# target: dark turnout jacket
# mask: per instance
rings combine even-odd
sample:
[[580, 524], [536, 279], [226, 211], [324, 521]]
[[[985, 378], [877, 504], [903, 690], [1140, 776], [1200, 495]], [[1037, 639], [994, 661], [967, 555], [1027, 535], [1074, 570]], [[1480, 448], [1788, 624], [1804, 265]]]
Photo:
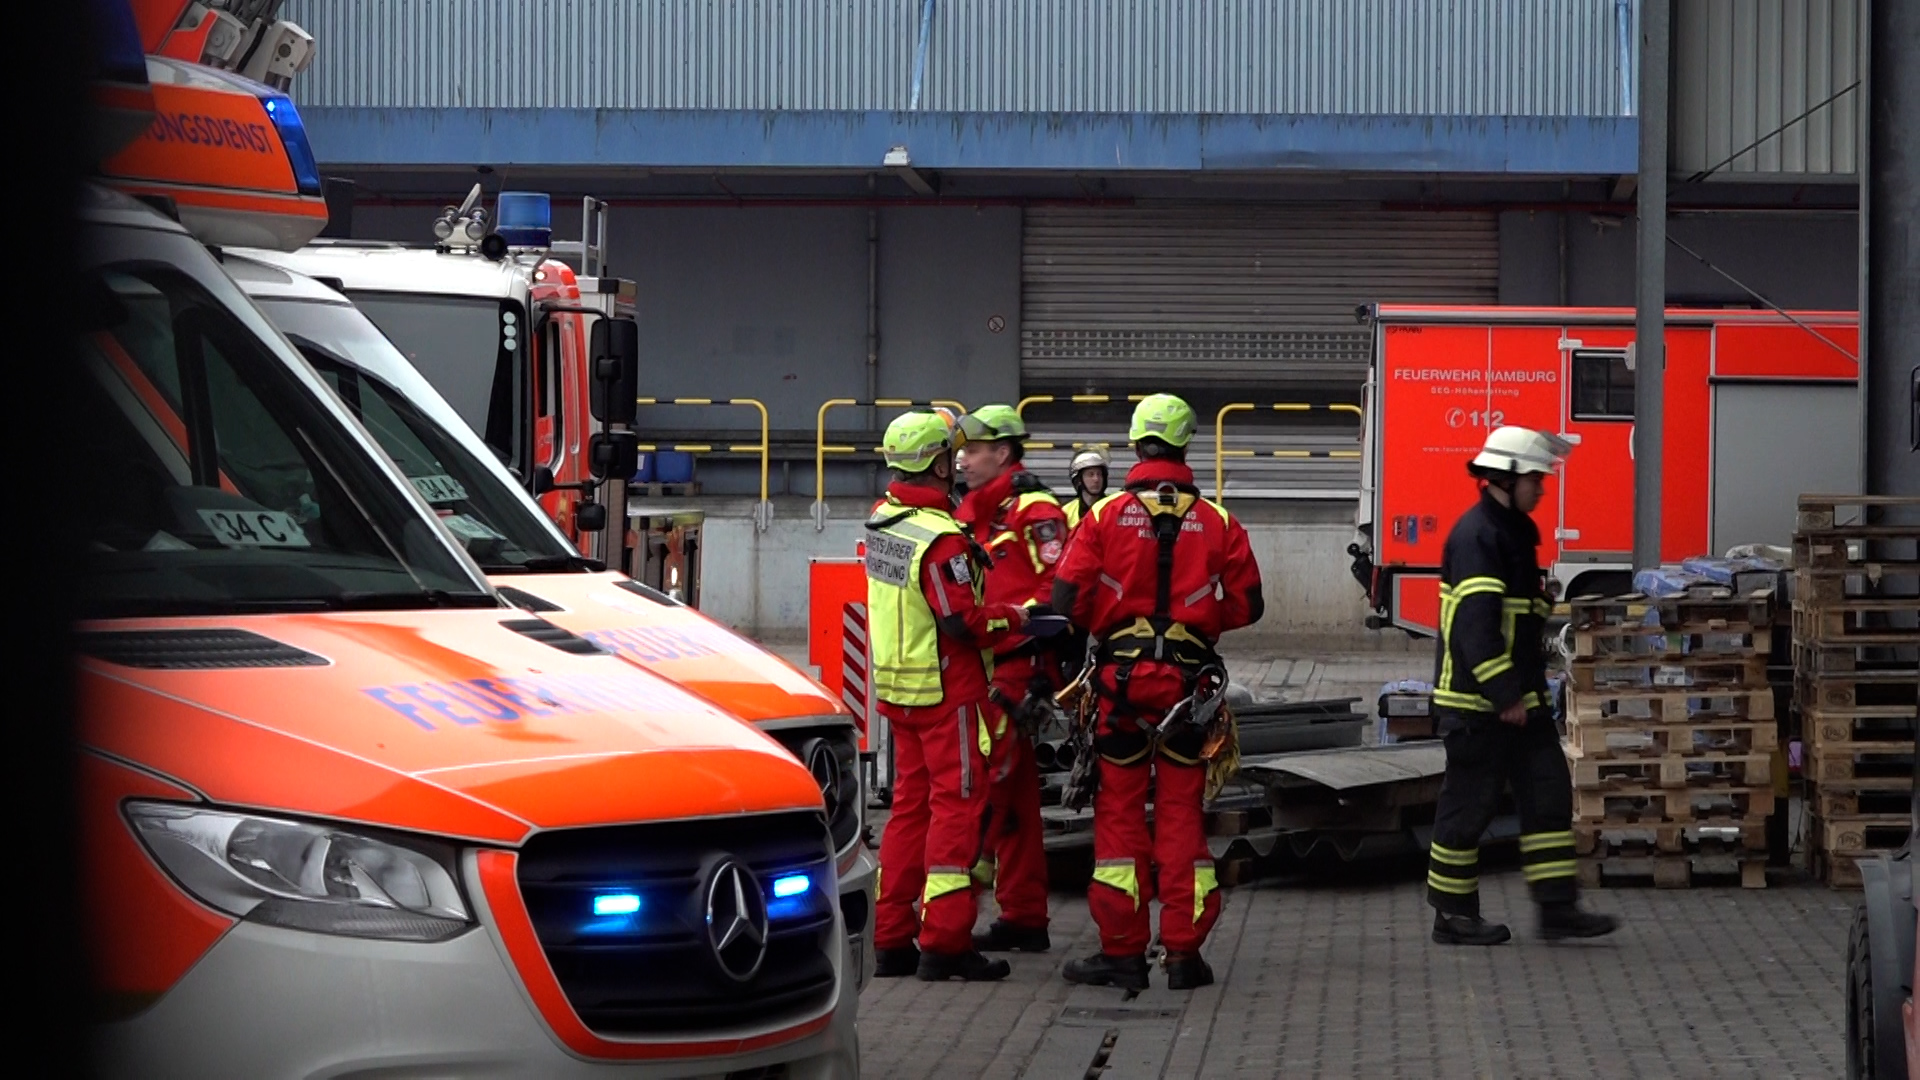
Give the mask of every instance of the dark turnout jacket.
[[[1516, 703], [1524, 703], [1529, 710], [1544, 707], [1548, 700], [1542, 636], [1551, 608], [1536, 554], [1541, 535], [1529, 515], [1499, 503], [1490, 492], [1483, 491], [1479, 503], [1460, 518], [1446, 540], [1441, 567], [1440, 643], [1436, 660], [1434, 703], [1443, 710], [1442, 729], [1468, 722], [1471, 714], [1496, 714]], [[1444, 712], [1457, 714], [1451, 724]]]

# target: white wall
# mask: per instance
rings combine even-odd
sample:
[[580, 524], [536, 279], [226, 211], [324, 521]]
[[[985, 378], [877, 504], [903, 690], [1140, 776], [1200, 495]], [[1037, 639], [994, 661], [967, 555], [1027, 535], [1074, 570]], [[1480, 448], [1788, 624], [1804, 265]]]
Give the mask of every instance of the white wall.
[[[870, 500], [834, 499], [825, 531], [816, 531], [805, 499], [778, 499], [771, 529], [758, 533], [750, 519], [751, 500], [707, 500], [698, 506], [708, 512], [703, 532], [701, 609], [735, 628], [762, 638], [787, 639], [805, 634], [808, 623], [808, 565], [811, 555], [852, 556], [859, 541]], [[1362, 627], [1366, 611], [1361, 590], [1350, 574], [1346, 547], [1352, 539], [1351, 507], [1343, 505], [1273, 507], [1249, 504], [1244, 520], [1263, 575], [1268, 614], [1256, 630], [1261, 635], [1367, 640], [1374, 636]]]

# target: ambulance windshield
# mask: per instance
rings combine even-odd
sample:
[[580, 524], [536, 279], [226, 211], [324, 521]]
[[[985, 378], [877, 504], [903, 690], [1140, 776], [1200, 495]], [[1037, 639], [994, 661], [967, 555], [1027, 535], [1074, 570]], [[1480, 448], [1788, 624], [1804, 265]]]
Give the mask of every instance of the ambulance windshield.
[[[85, 336], [83, 390], [95, 448], [112, 472], [85, 520], [89, 567], [85, 614], [92, 618], [436, 606], [497, 606], [498, 602], [336, 412], [326, 406], [317, 387], [280, 357], [243, 321], [200, 279], [164, 262], [114, 264], [95, 273], [89, 295], [95, 329]], [[246, 303], [235, 289], [230, 304]]]
[[363, 314], [347, 304], [288, 299], [260, 299], [262, 309], [327, 380], [440, 517], [442, 522], [489, 574], [571, 569], [587, 565], [513, 482], [442, 398]]
[[519, 412], [520, 361], [527, 330], [519, 304], [504, 300], [410, 293], [354, 291], [350, 294], [355, 304], [371, 319], [496, 455], [511, 466], [524, 466], [522, 441], [517, 435], [523, 419]]

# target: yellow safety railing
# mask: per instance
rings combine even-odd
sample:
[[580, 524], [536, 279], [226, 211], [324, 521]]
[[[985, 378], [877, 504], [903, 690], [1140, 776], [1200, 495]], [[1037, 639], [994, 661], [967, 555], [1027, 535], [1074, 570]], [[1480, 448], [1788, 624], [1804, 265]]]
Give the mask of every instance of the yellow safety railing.
[[[723, 448], [729, 453], [756, 453], [759, 457], [759, 502], [755, 517], [757, 526], [764, 531], [770, 523], [771, 507], [769, 495], [770, 447], [768, 410], [761, 400], [749, 398], [735, 398], [719, 400], [708, 398], [684, 398], [662, 399], [643, 397], [635, 399], [638, 406], [734, 406], [755, 408], [759, 419], [759, 442], [754, 444], [728, 444]], [[710, 444], [642, 444], [637, 448], [644, 452], [656, 452], [661, 449], [691, 453], [711, 453], [716, 448]]]
[[[831, 445], [826, 442], [826, 425], [828, 412], [835, 407], [868, 407], [901, 409], [943, 407], [950, 409], [958, 416], [966, 412], [965, 406], [960, 402], [947, 399], [934, 399], [927, 401], [887, 398], [864, 402], [854, 398], [834, 398], [823, 402], [817, 413], [816, 436], [816, 495], [813, 512], [817, 530], [824, 528], [826, 514], [825, 489], [825, 462], [827, 454], [849, 454], [859, 452], [859, 447], [848, 445]], [[882, 448], [876, 446], [871, 449], [878, 454]]]
[[[1361, 419], [1365, 415], [1359, 406], [1351, 404], [1314, 405], [1306, 403], [1276, 403], [1265, 405], [1250, 403], [1228, 403], [1217, 412], [1214, 432], [1216, 453], [1215, 474], [1215, 501], [1224, 500], [1224, 462], [1228, 457], [1249, 458], [1259, 456], [1260, 452], [1253, 450], [1227, 450], [1224, 443], [1224, 422], [1231, 413], [1269, 409], [1276, 412], [1293, 413], [1320, 411], [1351, 414]], [[1360, 458], [1360, 450], [1316, 450], [1280, 449], [1265, 452], [1270, 456], [1278, 458]]]
[[[1014, 407], [1024, 422], [1024, 411], [1029, 405], [1055, 403], [1063, 400], [1078, 404], [1102, 404], [1120, 400], [1135, 402], [1143, 400], [1148, 395], [1132, 394], [1119, 398], [1106, 394], [1074, 394], [1063, 397], [1052, 395], [1033, 395], [1020, 399]], [[1070, 442], [1067, 447], [1077, 450], [1091, 446], [1109, 448], [1114, 444], [1110, 441]], [[1061, 445], [1050, 442], [1029, 440], [1025, 445], [1030, 449], [1056, 449]]]

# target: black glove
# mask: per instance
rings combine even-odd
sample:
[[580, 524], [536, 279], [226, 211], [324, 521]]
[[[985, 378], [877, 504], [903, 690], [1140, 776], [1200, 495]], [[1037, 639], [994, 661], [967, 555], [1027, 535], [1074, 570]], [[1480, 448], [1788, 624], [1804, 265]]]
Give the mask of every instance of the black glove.
[[1047, 614], [1030, 614], [1027, 624], [1023, 629], [1028, 636], [1039, 638], [1051, 637], [1066, 633], [1071, 629], [1071, 621], [1064, 616], [1049, 613]]

